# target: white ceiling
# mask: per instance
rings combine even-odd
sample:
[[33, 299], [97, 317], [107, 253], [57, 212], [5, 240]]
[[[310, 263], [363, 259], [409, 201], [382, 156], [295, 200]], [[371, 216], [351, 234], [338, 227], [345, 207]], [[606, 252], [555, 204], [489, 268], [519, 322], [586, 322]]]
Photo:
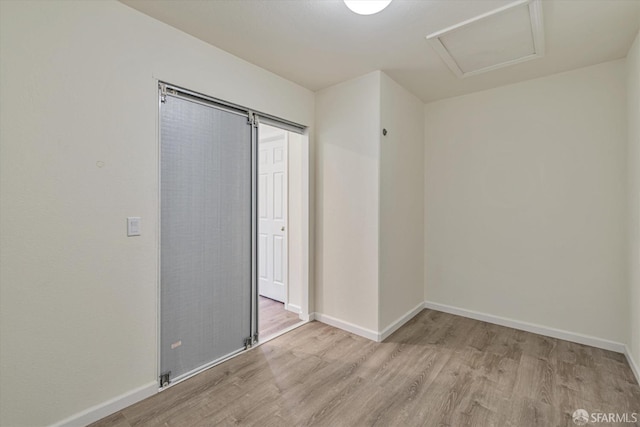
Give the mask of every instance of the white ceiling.
[[507, 4], [510, 0], [394, 0], [383, 12], [368, 16], [355, 15], [340, 0], [120, 0], [126, 4], [168, 24], [309, 89], [315, 91], [378, 69], [382, 70], [399, 83], [426, 102], [476, 91], [625, 57], [638, 30], [640, 18], [640, 0], [544, 0], [542, 4], [546, 50], [543, 58], [463, 79], [457, 78], [424, 38], [430, 34]]

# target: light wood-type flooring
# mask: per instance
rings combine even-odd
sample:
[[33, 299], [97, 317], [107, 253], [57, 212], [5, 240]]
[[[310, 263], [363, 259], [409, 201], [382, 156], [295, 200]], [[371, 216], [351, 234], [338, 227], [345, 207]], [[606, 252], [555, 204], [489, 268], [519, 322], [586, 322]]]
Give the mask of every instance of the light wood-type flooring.
[[258, 327], [259, 337], [262, 339], [267, 338], [272, 335], [300, 322], [300, 319], [298, 315], [285, 309], [283, 303], [261, 296], [259, 296], [258, 305]]
[[430, 310], [424, 310], [381, 344], [317, 322], [307, 324], [100, 421], [94, 426], [217, 426], [222, 425], [293, 426], [506, 426], [573, 426], [572, 413], [580, 407], [590, 412], [640, 413], [640, 389], [623, 355], [595, 348]]

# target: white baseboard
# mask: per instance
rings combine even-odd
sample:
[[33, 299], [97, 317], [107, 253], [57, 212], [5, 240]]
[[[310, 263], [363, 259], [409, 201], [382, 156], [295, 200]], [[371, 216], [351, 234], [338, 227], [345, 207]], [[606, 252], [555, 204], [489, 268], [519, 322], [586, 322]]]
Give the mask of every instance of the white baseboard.
[[424, 303], [420, 303], [415, 307], [393, 322], [381, 332], [378, 335], [377, 341], [379, 342], [383, 341], [424, 309]]
[[311, 313], [310, 318], [329, 325], [377, 342], [381, 342], [392, 334], [424, 309], [424, 303], [421, 302], [415, 307], [393, 322], [382, 331], [378, 332], [347, 322], [337, 318], [320, 313]]
[[85, 426], [101, 419], [129, 406], [157, 393], [159, 388], [159, 384], [155, 381], [145, 385], [82, 411], [52, 425], [51, 427], [78, 427]]
[[301, 312], [302, 311], [300, 306], [294, 304], [290, 304], [286, 303], [284, 307], [286, 310], [292, 312], [296, 314], [300, 314]]
[[521, 321], [488, 314], [428, 301], [424, 301], [424, 308], [431, 309], [457, 315], [482, 321], [538, 334], [550, 337], [595, 347], [620, 353], [625, 353], [625, 345], [621, 343], [600, 338], [567, 331], [544, 326]]
[[363, 337], [374, 341], [378, 341], [378, 332], [368, 329], [359, 326], [324, 314], [315, 312], [314, 315], [315, 320], [346, 331]]
[[637, 382], [640, 384], [640, 370], [633, 357], [631, 351], [627, 345], [625, 345], [625, 349], [624, 353], [633, 373], [634, 373]]

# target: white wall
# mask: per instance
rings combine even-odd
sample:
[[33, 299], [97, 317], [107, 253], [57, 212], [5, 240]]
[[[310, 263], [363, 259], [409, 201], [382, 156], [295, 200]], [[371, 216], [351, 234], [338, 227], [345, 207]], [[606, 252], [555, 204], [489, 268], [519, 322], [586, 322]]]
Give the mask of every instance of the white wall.
[[380, 169], [379, 282], [379, 330], [383, 330], [424, 301], [424, 224], [424, 104], [417, 98], [382, 72], [381, 77], [381, 127], [388, 130], [387, 136], [381, 136], [380, 151]]
[[303, 228], [302, 224], [303, 206], [303, 139], [301, 135], [291, 132], [287, 132], [288, 144], [288, 230], [288, 294], [287, 309], [300, 314], [302, 303], [303, 269]]
[[628, 341], [631, 352], [637, 366], [640, 366], [640, 32], [629, 51], [627, 58], [627, 85], [628, 151], [629, 195], [628, 193], [629, 207], [629, 278], [630, 286], [629, 291], [630, 335]]
[[627, 155], [625, 60], [619, 60], [425, 105], [426, 175], [425, 226], [426, 300], [623, 343], [628, 335], [626, 205]]
[[316, 140], [317, 154], [316, 177], [316, 282], [315, 308], [318, 313], [373, 331], [378, 330], [378, 239], [379, 173], [380, 85], [381, 73], [377, 71], [323, 90], [316, 93]]
[[[422, 303], [424, 295], [424, 269], [423, 196], [424, 192], [423, 129], [424, 112], [422, 102], [379, 70], [361, 77], [320, 91], [316, 95], [317, 153], [317, 264], [315, 308], [319, 319], [373, 339], [379, 339], [382, 333], [408, 313]], [[382, 127], [388, 130], [387, 136], [382, 136]]]
[[[314, 93], [223, 52], [114, 1], [66, 2], [0, 2], [0, 77], [1, 204], [0, 393], [0, 426], [43, 425], [53, 423], [137, 388], [155, 385], [157, 371], [157, 226], [158, 201], [157, 78], [305, 125], [313, 125]], [[126, 238], [126, 216], [142, 216], [142, 237]]]

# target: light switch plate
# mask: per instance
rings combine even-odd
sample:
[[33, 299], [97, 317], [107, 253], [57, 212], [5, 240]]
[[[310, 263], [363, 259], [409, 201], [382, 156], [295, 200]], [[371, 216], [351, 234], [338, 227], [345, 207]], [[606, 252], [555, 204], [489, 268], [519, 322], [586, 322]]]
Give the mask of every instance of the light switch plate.
[[140, 236], [141, 234], [141, 218], [139, 217], [127, 217], [127, 236], [131, 237], [132, 236]]

